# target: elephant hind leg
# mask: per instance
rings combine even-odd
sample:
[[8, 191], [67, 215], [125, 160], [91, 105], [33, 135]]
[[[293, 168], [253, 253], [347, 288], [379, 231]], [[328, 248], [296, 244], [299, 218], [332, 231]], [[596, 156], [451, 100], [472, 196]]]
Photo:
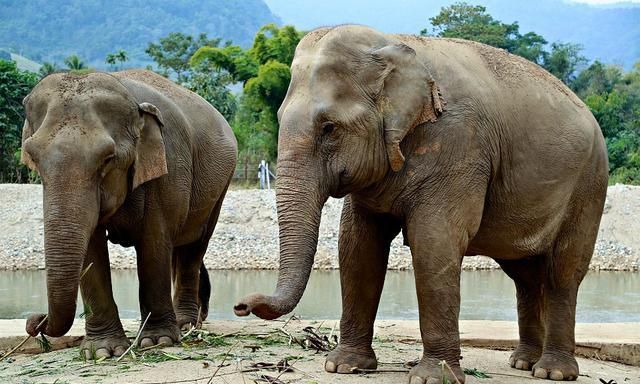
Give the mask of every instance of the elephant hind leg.
[[545, 336], [542, 356], [533, 367], [533, 372], [536, 377], [557, 380], [576, 380], [579, 374], [579, 367], [574, 357], [575, 345], [575, 319], [578, 288], [588, 270], [588, 266], [595, 246], [602, 206], [597, 200], [593, 198], [592, 202], [575, 209], [561, 229], [550, 252], [547, 256], [545, 266], [543, 309], [545, 325]]
[[539, 256], [518, 260], [496, 260], [504, 271], [514, 282], [516, 286], [519, 334], [519, 343], [509, 360], [511, 367], [522, 370], [530, 370], [539, 359], [542, 353], [544, 341], [545, 328], [543, 320], [543, 280], [544, 256]]
[[[205, 268], [202, 260], [207, 247], [198, 242], [175, 248], [173, 253], [174, 267], [173, 275], [174, 291], [173, 304], [176, 315], [177, 324], [181, 329], [185, 330], [193, 326], [200, 327], [202, 317], [199, 315], [202, 313], [201, 296], [207, 292], [200, 292], [200, 287], [204, 286], [203, 280], [209, 281], [208, 274]], [[204, 287], [209, 289], [208, 293], [210, 294], [210, 284]], [[208, 299], [207, 297], [206, 309], [208, 313]], [[202, 272], [204, 269], [204, 277]]]
[[226, 189], [219, 198], [210, 215], [205, 233], [198, 241], [175, 248], [173, 256], [173, 275], [175, 291], [173, 301], [179, 328], [187, 328], [191, 325], [199, 327], [208, 315], [211, 292], [211, 285], [208, 272], [203, 261], [209, 242], [218, 220], [223, 200], [226, 193]]

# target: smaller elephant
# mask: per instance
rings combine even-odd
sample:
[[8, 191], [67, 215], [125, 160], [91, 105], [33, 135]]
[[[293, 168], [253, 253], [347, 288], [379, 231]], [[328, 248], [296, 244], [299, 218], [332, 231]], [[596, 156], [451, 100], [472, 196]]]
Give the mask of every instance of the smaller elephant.
[[[172, 344], [178, 340], [180, 327], [190, 324], [197, 325], [207, 317], [210, 286], [203, 259], [236, 164], [237, 144], [231, 129], [221, 114], [201, 97], [152, 72], [139, 69], [113, 73], [55, 74], [45, 77], [24, 100], [26, 114], [22, 142], [22, 161], [41, 175], [43, 187], [45, 253], [49, 315], [35, 314], [28, 318], [26, 328], [29, 334], [35, 336], [40, 332], [55, 337], [64, 335], [73, 324], [79, 285], [86, 313], [86, 336], [81, 347], [87, 354], [94, 350], [97, 357], [121, 355], [130, 344], [123, 330], [113, 297], [107, 241], [136, 249], [141, 317], [148, 320], [141, 334], [140, 345], [144, 347], [159, 343]], [[172, 280], [175, 290], [172, 300]]]

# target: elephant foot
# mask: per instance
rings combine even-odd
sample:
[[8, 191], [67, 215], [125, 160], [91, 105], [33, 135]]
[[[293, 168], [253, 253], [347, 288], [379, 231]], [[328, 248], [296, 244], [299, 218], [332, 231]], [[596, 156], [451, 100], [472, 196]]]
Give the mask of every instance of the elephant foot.
[[120, 332], [121, 334], [114, 336], [93, 336], [87, 335], [81, 344], [80, 349], [85, 358], [89, 360], [112, 357], [113, 356], [117, 357], [122, 355], [130, 345], [130, 343], [124, 332]]
[[558, 381], [563, 380], [576, 380], [579, 374], [579, 368], [577, 362], [572, 354], [553, 352], [544, 352], [538, 362], [532, 366], [533, 374], [536, 378], [549, 379]]
[[357, 369], [377, 369], [377, 358], [372, 348], [370, 347], [364, 349], [360, 349], [338, 345], [335, 349], [328, 354], [325, 364], [325, 371], [333, 373], [353, 373]]
[[176, 323], [165, 326], [156, 326], [150, 327], [147, 325], [140, 336], [139, 347], [144, 348], [160, 344], [167, 346], [171, 346], [178, 342], [180, 337], [180, 331]]
[[440, 360], [433, 358], [423, 358], [418, 365], [412, 368], [409, 374], [409, 384], [440, 384], [448, 381], [450, 383], [465, 383], [465, 375], [459, 364], [449, 364], [451, 371], [447, 367], [442, 365]]
[[208, 314], [208, 309], [205, 313], [201, 308], [199, 311], [184, 311], [176, 310], [176, 315], [178, 327], [183, 331], [188, 331], [192, 326], [196, 328], [201, 328], [202, 324], [206, 318]]
[[512, 354], [509, 359], [509, 363], [511, 367], [516, 369], [530, 371], [535, 363], [539, 360], [542, 352], [542, 348], [538, 346], [533, 346], [521, 343], [520, 343], [516, 349]]

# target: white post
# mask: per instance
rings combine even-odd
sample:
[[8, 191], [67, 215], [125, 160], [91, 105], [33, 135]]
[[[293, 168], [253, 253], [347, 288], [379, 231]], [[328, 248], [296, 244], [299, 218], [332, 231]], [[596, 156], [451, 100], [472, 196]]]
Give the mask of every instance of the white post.
[[265, 163], [265, 175], [266, 179], [267, 189], [270, 190], [270, 177], [268, 163]]
[[265, 181], [264, 174], [265, 166], [265, 162], [263, 159], [260, 163], [259, 168], [260, 190], [261, 189], [265, 189]]

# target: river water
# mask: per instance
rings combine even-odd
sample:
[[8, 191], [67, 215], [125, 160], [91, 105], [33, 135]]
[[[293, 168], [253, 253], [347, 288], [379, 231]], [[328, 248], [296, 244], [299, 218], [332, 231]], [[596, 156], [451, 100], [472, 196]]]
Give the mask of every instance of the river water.
[[[578, 299], [577, 322], [640, 322], [640, 273], [620, 272], [593, 272], [588, 274], [581, 286]], [[461, 320], [517, 320], [514, 283], [501, 271], [463, 271], [461, 281]], [[238, 319], [233, 315], [232, 306], [243, 295], [254, 292], [271, 293], [274, 288], [277, 277], [277, 271], [246, 271], [214, 270], [210, 273], [212, 285], [212, 296], [209, 319]], [[0, 271], [0, 318], [25, 318], [30, 312], [47, 312], [45, 271]], [[341, 312], [339, 271], [313, 271], [307, 289], [295, 312], [299, 316], [306, 319], [339, 319]], [[418, 314], [413, 271], [388, 271], [377, 319], [418, 319]], [[139, 318], [137, 271], [112, 271], [115, 298], [122, 318]], [[78, 305], [79, 314], [83, 305]]]

